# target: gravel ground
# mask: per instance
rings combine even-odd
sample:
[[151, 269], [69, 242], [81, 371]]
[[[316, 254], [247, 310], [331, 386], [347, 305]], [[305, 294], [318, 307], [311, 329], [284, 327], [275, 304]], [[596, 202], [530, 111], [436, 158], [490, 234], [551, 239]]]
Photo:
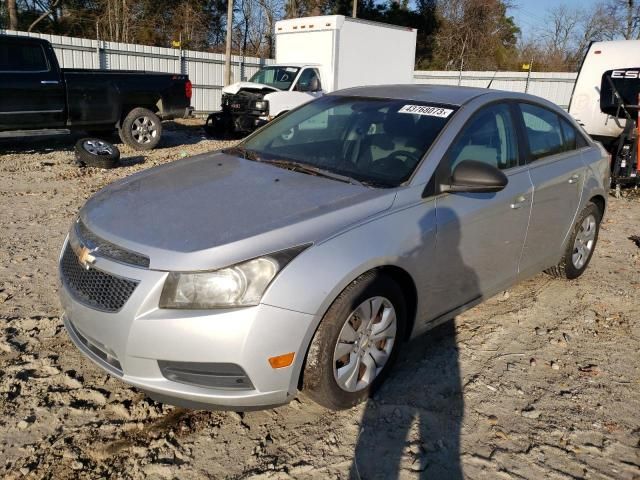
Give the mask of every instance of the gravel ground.
[[167, 124], [162, 148], [142, 155], [121, 146], [123, 167], [108, 171], [74, 166], [71, 137], [0, 142], [0, 237], [0, 476], [4, 478], [154, 478], [158, 479], [241, 478], [403, 478], [605, 479], [640, 479], [640, 248], [629, 237], [640, 235], [640, 197], [633, 195], [611, 201], [594, 259], [584, 276], [573, 282], [552, 279], [541, 274], [493, 298], [433, 332], [405, 346], [394, 374], [372, 401], [347, 411], [329, 413], [302, 397], [279, 409], [246, 413], [191, 411], [159, 404], [101, 371], [78, 352], [63, 330], [56, 290], [56, 259], [68, 227], [83, 202], [104, 185], [141, 169], [225, 146], [224, 142], [204, 138], [198, 120]]

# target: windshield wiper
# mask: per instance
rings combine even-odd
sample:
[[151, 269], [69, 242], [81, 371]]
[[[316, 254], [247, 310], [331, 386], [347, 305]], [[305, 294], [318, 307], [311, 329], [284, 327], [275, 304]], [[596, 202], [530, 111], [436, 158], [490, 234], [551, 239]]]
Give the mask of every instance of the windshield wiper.
[[290, 160], [280, 159], [269, 159], [263, 161], [274, 164], [283, 168], [304, 173], [320, 176], [355, 185], [364, 186], [366, 185], [364, 183], [352, 177], [340, 174], [327, 170], [321, 168]]
[[239, 156], [245, 159], [255, 161], [262, 161], [258, 154], [254, 151], [241, 146], [236, 146], [221, 150], [226, 154]]

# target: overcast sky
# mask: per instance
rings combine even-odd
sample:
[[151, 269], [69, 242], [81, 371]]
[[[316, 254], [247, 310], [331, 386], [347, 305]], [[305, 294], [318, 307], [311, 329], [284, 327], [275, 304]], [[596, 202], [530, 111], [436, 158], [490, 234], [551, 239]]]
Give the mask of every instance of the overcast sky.
[[571, 8], [589, 8], [599, 0], [514, 0], [514, 7], [509, 9], [508, 15], [513, 16], [522, 33], [522, 38], [525, 39], [535, 35], [537, 31], [544, 28], [547, 12], [555, 6], [563, 4]]

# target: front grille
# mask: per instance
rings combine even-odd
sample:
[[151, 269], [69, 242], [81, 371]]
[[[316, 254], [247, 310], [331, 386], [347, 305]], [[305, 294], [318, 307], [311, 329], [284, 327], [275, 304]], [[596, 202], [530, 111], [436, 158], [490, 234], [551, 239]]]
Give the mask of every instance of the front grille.
[[115, 312], [121, 309], [132, 294], [139, 282], [115, 276], [94, 268], [85, 269], [79, 261], [68, 243], [61, 260], [61, 271], [62, 281], [76, 299], [87, 306], [108, 312]]
[[113, 244], [99, 237], [87, 228], [82, 221], [78, 221], [75, 227], [77, 236], [82, 243], [90, 245], [95, 250], [94, 254], [124, 264], [149, 268], [150, 261], [147, 256], [128, 250]]

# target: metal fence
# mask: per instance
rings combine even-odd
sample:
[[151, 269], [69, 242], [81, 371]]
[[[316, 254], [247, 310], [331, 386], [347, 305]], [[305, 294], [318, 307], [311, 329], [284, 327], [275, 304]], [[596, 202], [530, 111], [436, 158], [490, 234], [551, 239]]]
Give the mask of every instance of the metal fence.
[[[205, 113], [220, 109], [221, 91], [224, 81], [224, 55], [213, 53], [130, 44], [5, 30], [0, 29], [0, 33], [31, 36], [47, 39], [52, 43], [60, 64], [64, 68], [118, 69], [188, 74], [193, 84], [193, 94], [192, 103], [197, 113]], [[444, 84], [480, 87], [512, 91], [527, 92], [547, 99], [562, 107], [567, 108], [577, 73], [532, 72], [527, 80], [528, 72], [434, 71], [414, 71], [415, 83], [428, 84]], [[262, 66], [273, 63], [272, 59], [232, 56], [232, 81], [246, 80]]]
[[[224, 64], [225, 56], [222, 54], [103, 41], [44, 34], [39, 34], [6, 30], [0, 30], [0, 33], [38, 37], [50, 41], [53, 46], [60, 64], [62, 68], [105, 69], [117, 69], [188, 74], [193, 86], [192, 104], [197, 112], [204, 113], [219, 109], [221, 100], [221, 90], [224, 83]], [[248, 80], [261, 66], [272, 63], [274, 60], [250, 57], [232, 56], [232, 81]]]
[[494, 89], [521, 92], [525, 92], [542, 97], [566, 109], [569, 103], [577, 73], [555, 72], [531, 72], [530, 76], [527, 72], [462, 71], [462, 73], [453, 71], [414, 71], [415, 82], [422, 84], [440, 84], [468, 86]]

